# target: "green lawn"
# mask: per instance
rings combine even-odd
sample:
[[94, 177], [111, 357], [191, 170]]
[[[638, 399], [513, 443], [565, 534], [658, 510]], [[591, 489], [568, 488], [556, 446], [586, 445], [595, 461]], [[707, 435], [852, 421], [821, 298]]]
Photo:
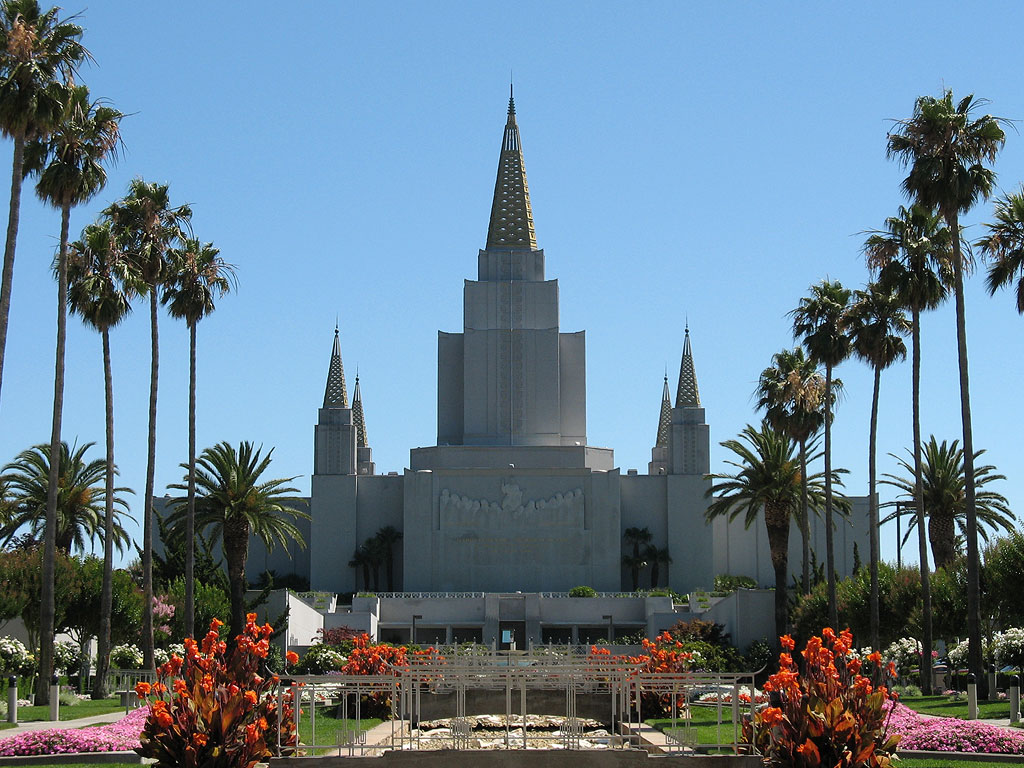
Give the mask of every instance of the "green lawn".
[[[920, 713], [944, 717], [967, 718], [968, 711], [966, 699], [952, 703], [947, 696], [922, 696], [920, 697], [906, 697], [899, 699], [904, 705]], [[979, 717], [983, 719], [990, 718], [1008, 718], [1010, 713], [1008, 701], [979, 701]]]
[[[723, 706], [722, 711], [722, 721], [720, 729], [717, 723], [717, 709], [713, 707], [696, 706], [691, 708], [692, 716], [688, 728], [684, 720], [677, 720], [676, 729], [680, 732], [678, 735], [688, 739], [696, 738], [696, 744], [732, 744], [734, 739], [734, 727], [731, 718], [731, 706]], [[666, 732], [670, 731], [672, 727], [672, 720], [668, 717], [658, 719], [649, 719], [644, 722], [653, 727]], [[742, 730], [738, 736], [742, 740]]]
[[[316, 744], [327, 745], [336, 744], [339, 731], [358, 728], [363, 730], [367, 730], [381, 723], [379, 718], [366, 718], [359, 721], [350, 719], [346, 720], [335, 717], [336, 708], [331, 706], [325, 707], [319, 705], [316, 709]], [[299, 732], [300, 742], [306, 744], [313, 744], [311, 721], [309, 715], [310, 709], [307, 702], [302, 708], [304, 712], [299, 721]], [[311, 750], [309, 754], [330, 754], [333, 750]]]
[[[117, 699], [108, 698], [101, 700], [85, 700], [71, 706], [62, 705], [59, 710], [59, 719], [63, 721], [116, 712], [124, 710]], [[49, 720], [49, 705], [18, 707], [18, 722], [42, 721]]]

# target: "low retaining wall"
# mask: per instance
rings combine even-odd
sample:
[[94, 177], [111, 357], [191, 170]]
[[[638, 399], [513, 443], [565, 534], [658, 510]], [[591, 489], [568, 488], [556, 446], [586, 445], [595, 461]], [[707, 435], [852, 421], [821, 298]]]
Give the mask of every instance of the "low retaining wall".
[[[504, 690], [468, 689], [465, 693], [466, 715], [481, 715], [485, 714], [504, 715], [506, 710], [506, 695]], [[526, 697], [526, 713], [537, 715], [566, 715], [566, 694], [564, 690], [544, 690], [528, 689]], [[457, 713], [456, 696], [454, 691], [440, 693], [420, 693], [420, 719], [427, 720], [456, 717]], [[612, 697], [610, 693], [598, 694], [577, 694], [576, 701], [576, 717], [593, 719], [609, 725], [612, 715]], [[511, 714], [520, 715], [520, 690], [513, 689], [511, 699]]]

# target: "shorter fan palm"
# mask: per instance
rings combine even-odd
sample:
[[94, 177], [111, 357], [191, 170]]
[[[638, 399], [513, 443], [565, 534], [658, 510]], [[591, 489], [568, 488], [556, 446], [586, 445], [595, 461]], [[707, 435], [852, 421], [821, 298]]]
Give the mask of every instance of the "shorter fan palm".
[[[966, 534], [966, 506], [964, 452], [957, 441], [938, 443], [934, 435], [924, 447], [922, 469], [924, 512], [928, 520], [928, 535], [936, 567], [946, 567], [954, 561], [957, 553], [957, 531], [962, 536]], [[986, 488], [989, 483], [1006, 479], [1004, 475], [995, 473], [995, 467], [991, 465], [974, 466], [978, 522], [993, 529], [1013, 530], [1016, 518], [1004, 496]], [[913, 461], [890, 454], [897, 460], [907, 475], [903, 476], [887, 474], [882, 482], [902, 491], [900, 498], [914, 500]], [[908, 538], [917, 525], [917, 517], [912, 517], [904, 538]], [[987, 540], [986, 530], [979, 524], [978, 533]], [[886, 517], [882, 523], [896, 518], [894, 513]], [[975, 452], [976, 459], [985, 451]]]
[[[83, 552], [90, 541], [104, 541], [104, 516], [106, 493], [103, 482], [107, 464], [99, 459], [87, 462], [84, 455], [95, 443], [69, 447], [66, 442], [61, 442], [59, 462], [59, 490], [57, 500], [56, 547], [68, 555], [73, 549]], [[20, 453], [15, 460], [4, 467], [0, 482], [7, 490], [7, 505], [11, 510], [0, 535], [5, 541], [10, 541], [18, 530], [26, 527], [33, 536], [40, 536], [45, 525], [50, 465], [50, 446], [42, 443]], [[114, 517], [127, 516], [128, 504], [120, 494], [133, 492], [128, 488], [114, 487]], [[131, 539], [116, 518], [112, 528], [113, 542], [122, 552]]]
[[[245, 597], [246, 583], [245, 570], [250, 535], [255, 535], [271, 550], [277, 542], [286, 547], [292, 541], [303, 547], [305, 543], [299, 530], [290, 518], [308, 518], [307, 514], [291, 506], [289, 496], [298, 490], [286, 485], [295, 478], [283, 478], [261, 481], [260, 477], [270, 464], [273, 448], [263, 457], [261, 448], [255, 448], [251, 442], [242, 442], [237, 450], [227, 442], [222, 442], [203, 451], [198, 460], [195, 478], [198, 493], [195, 522], [197, 532], [208, 532], [212, 539], [221, 541], [228, 570], [231, 602], [231, 631], [236, 634], [244, 625], [246, 609]], [[174, 535], [184, 535], [187, 513], [187, 498], [175, 498], [170, 502], [174, 511], [168, 519], [168, 526]], [[185, 483], [169, 486], [177, 490], [187, 491], [188, 479], [186, 474]]]
[[[758, 429], [748, 424], [736, 440], [726, 440], [720, 444], [734, 453], [738, 460], [725, 462], [738, 470], [733, 473], [712, 474], [707, 477], [716, 483], [705, 494], [713, 498], [706, 511], [707, 520], [724, 515], [731, 521], [742, 514], [746, 529], [754, 524], [762, 510], [766, 529], [775, 579], [775, 626], [777, 636], [785, 634], [788, 616], [787, 586], [788, 574], [788, 550], [791, 519], [795, 519], [799, 511], [802, 493], [800, 461], [794, 441], [765, 422]], [[821, 510], [825, 503], [824, 474], [816, 473], [807, 478], [807, 499], [810, 510]], [[848, 509], [848, 500], [838, 495], [832, 500], [840, 510]], [[833, 484], [841, 485], [837, 471], [833, 477]], [[808, 461], [816, 461], [820, 454], [814, 454]]]

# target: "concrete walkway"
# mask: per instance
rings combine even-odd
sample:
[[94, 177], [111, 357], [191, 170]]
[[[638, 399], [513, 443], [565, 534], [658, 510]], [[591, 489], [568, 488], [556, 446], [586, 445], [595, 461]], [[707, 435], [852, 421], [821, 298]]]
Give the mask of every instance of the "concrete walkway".
[[106, 724], [114, 722], [125, 716], [123, 709], [114, 712], [74, 719], [55, 721], [37, 721], [19, 722], [17, 727], [0, 730], [0, 740], [23, 733], [41, 730], [54, 729], [74, 729], [89, 726]]

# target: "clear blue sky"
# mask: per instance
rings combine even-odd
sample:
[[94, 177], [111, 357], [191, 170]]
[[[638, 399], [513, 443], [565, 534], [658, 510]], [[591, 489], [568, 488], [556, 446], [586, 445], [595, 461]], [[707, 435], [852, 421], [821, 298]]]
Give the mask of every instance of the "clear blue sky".
[[[193, 204], [196, 236], [213, 241], [239, 270], [240, 286], [199, 329], [199, 445], [248, 439], [276, 448], [271, 471], [308, 493], [317, 407], [322, 400], [335, 319], [339, 318], [350, 391], [359, 368], [371, 446], [380, 471], [403, 470], [410, 449], [436, 440], [436, 332], [461, 330], [462, 280], [475, 277], [477, 250], [484, 244], [511, 69], [539, 244], [547, 253], [548, 276], [560, 280], [562, 329], [587, 331], [589, 443], [615, 448], [618, 466], [645, 470], [656, 432], [663, 371], [675, 381], [687, 316], [713, 444], [712, 469], [720, 472], [726, 452], [717, 445], [756, 419], [750, 392], [773, 353], [792, 344], [788, 313], [812, 284], [827, 276], [857, 288], [868, 278], [859, 250], [864, 230], [878, 227], [901, 203], [902, 168], [885, 158], [885, 138], [894, 118], [909, 117], [915, 97], [950, 88], [990, 99], [993, 115], [1024, 118], [1019, 39], [1023, 13], [1018, 3], [682, 3], [245, 3], [111, 1], [80, 9], [95, 64], [81, 74], [94, 93], [126, 112], [123, 154], [102, 194], [72, 214], [74, 234], [123, 193], [132, 176], [170, 183], [173, 201]], [[25, 190], [0, 421], [0, 462], [49, 437], [56, 288], [49, 269], [60, 220]], [[1024, 323], [1006, 292], [989, 299], [975, 274], [966, 296], [976, 443], [1009, 479], [999, 487], [1024, 517], [1019, 399]], [[113, 336], [118, 458], [123, 483], [143, 492], [148, 374], [148, 315], [143, 305]], [[187, 334], [184, 325], [162, 316], [157, 489], [181, 479], [187, 436]], [[951, 440], [961, 435], [952, 304], [925, 319], [923, 431]], [[103, 443], [103, 402], [99, 337], [73, 318], [69, 333], [65, 438]], [[847, 387], [834, 426], [836, 464], [850, 468], [849, 492], [866, 494], [870, 371], [851, 361], [838, 370]], [[879, 471], [896, 469], [888, 454], [910, 445], [910, 363], [883, 376]], [[1024, 178], [1024, 138], [1013, 128], [996, 166], [1001, 190], [1015, 190]], [[968, 237], [979, 237], [992, 206], [983, 203], [966, 218]], [[894, 531], [884, 533], [884, 556], [894, 558]], [[10, 160], [11, 143], [0, 141], [0, 169]]]

